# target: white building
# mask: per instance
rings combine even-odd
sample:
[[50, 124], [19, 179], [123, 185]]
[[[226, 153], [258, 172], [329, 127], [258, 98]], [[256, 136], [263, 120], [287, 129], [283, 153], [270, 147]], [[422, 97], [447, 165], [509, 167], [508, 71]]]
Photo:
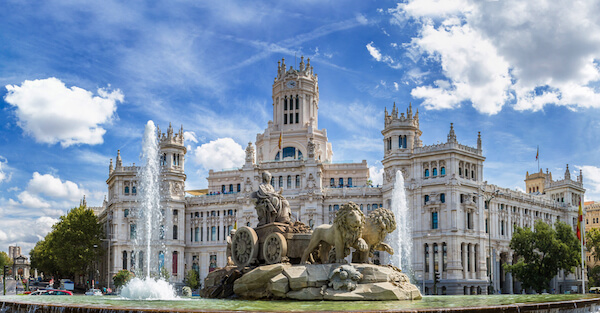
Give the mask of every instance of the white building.
[[[309, 62], [302, 60], [298, 69], [287, 68], [284, 60], [279, 62], [273, 86], [273, 118], [263, 133], [257, 135], [255, 145], [248, 143], [244, 165], [239, 169], [209, 172], [207, 190], [191, 192], [184, 198], [184, 167], [186, 149], [183, 144], [183, 129], [176, 135], [170, 127], [160, 138], [163, 187], [164, 228], [163, 235], [165, 265], [171, 274], [171, 282], [182, 283], [185, 271], [195, 268], [203, 279], [212, 269], [226, 265], [226, 238], [235, 224], [255, 226], [258, 221], [249, 193], [258, 188], [262, 171], [267, 170], [273, 175], [272, 184], [289, 200], [293, 216], [311, 226], [332, 222], [335, 212], [341, 204], [354, 201], [366, 212], [391, 203], [391, 193], [397, 169], [404, 173], [408, 203], [412, 213], [414, 250], [413, 255], [413, 268], [420, 285], [424, 282], [426, 294], [431, 294], [435, 272], [441, 273], [436, 292], [447, 294], [487, 293], [490, 282], [489, 266], [491, 257], [492, 271], [491, 280], [496, 291], [505, 293], [520, 292], [520, 284], [503, 270], [502, 263], [511, 263], [515, 256], [508, 247], [514, 226], [532, 226], [537, 218], [553, 224], [557, 219], [571, 223], [577, 216], [577, 199], [583, 199], [584, 192], [581, 173], [576, 182], [571, 180], [568, 169], [563, 180], [553, 182], [550, 173], [526, 179], [527, 188], [537, 188], [528, 194], [487, 184], [483, 179], [484, 161], [480, 134], [477, 139], [477, 148], [460, 144], [451, 123], [446, 143], [426, 146], [421, 143], [418, 110], [414, 114], [410, 105], [405, 113], [399, 113], [394, 103], [391, 114], [384, 112], [383, 148], [384, 186], [370, 186], [368, 163], [332, 163], [333, 150], [325, 129], [318, 129], [319, 88], [317, 76]], [[108, 263], [101, 267], [111, 270], [102, 274], [108, 278], [120, 270], [139, 268], [132, 253], [136, 227], [136, 165], [124, 166], [118, 154], [115, 168], [111, 163], [107, 182], [109, 190], [107, 209], [99, 215], [107, 227]], [[553, 281], [556, 291], [564, 291], [578, 284], [574, 275], [558, 275]], [[158, 260], [162, 257], [150, 256]]]

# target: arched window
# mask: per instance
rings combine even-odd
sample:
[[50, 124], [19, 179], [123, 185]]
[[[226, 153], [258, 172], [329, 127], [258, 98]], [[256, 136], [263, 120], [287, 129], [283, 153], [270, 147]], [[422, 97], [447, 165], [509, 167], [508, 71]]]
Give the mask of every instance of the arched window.
[[429, 195], [425, 195], [424, 198], [424, 203], [427, 204], [428, 203], [430, 199]]
[[351, 187], [352, 187], [352, 178], [348, 178], [348, 186]]
[[462, 176], [462, 169], [463, 168], [459, 167], [459, 176]]
[[437, 168], [433, 168], [432, 173], [433, 176], [437, 176]]
[[407, 143], [407, 137], [406, 134], [403, 138], [403, 146], [404, 148], [408, 148]]
[[343, 187], [344, 183], [343, 184], [344, 180], [343, 178], [339, 178], [339, 187]]
[[241, 184], [238, 183], [237, 186], [237, 192], [240, 192], [241, 190]]
[[299, 97], [300, 96], [296, 95], [296, 99], [295, 108], [297, 111], [299, 108]]
[[301, 188], [300, 183], [300, 175], [296, 175], [295, 189], [296, 188]]
[[447, 267], [447, 246], [445, 242], [443, 243], [442, 244], [442, 271], [446, 271]]
[[130, 224], [130, 239], [132, 240], [136, 239], [136, 224]]
[[124, 217], [128, 217], [129, 215], [129, 211], [130, 213], [129, 209], [124, 209]]
[[136, 186], [132, 186], [132, 194], [136, 195], [135, 194], [137, 193]]
[[178, 229], [177, 225], [174, 225], [173, 228], [173, 240], [177, 240], [178, 238]]
[[371, 209], [371, 205], [369, 204], [367, 204], [367, 211], [370, 211]]
[[233, 193], [234, 189], [233, 184], [230, 184], [229, 187], [229, 192], [232, 193]]
[[424, 176], [425, 177], [429, 177], [429, 169], [425, 169]]
[[129, 194], [129, 186], [125, 186], [124, 191], [125, 194]]
[[288, 100], [287, 95], [284, 100], [284, 110], [287, 110], [288, 108]]
[[472, 170], [471, 173], [471, 178], [474, 179], [475, 179], [474, 170]]
[[283, 187], [283, 176], [279, 176], [279, 186], [280, 188]]
[[172, 268], [172, 275], [176, 276], [178, 273], [178, 253], [179, 252], [175, 251], [173, 253], [172, 259], [173, 257]]
[[290, 189], [292, 188], [292, 182], [291, 175], [288, 175], [287, 178], [287, 188]]
[[226, 186], [224, 185], [222, 185], [222, 189], [221, 192], [224, 193], [226, 192]]
[[441, 193], [440, 196], [440, 201], [441, 203], [445, 203], [445, 193]]
[[336, 179], [332, 178], [330, 180], [330, 187], [334, 187], [335, 185], [335, 180]]
[[122, 266], [123, 270], [127, 270], [127, 263], [128, 265], [127, 258], [127, 251], [123, 251], [122, 254], [122, 260], [123, 258]]
[[403, 136], [399, 136], [399, 148], [402, 149], [403, 147]]
[[339, 205], [335, 204], [337, 205], [334, 205], [334, 211], [338, 211], [339, 209]]
[[440, 175], [446, 175], [445, 167], [441, 167], [440, 171]]

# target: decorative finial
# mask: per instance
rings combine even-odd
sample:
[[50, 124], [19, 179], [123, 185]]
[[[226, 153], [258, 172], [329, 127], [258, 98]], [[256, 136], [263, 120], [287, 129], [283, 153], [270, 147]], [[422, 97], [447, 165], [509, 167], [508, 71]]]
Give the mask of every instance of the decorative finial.
[[453, 123], [451, 123], [451, 125], [449, 133], [447, 137], [447, 142], [450, 143], [455, 143], [457, 142], [456, 137], [456, 135], [453, 127]]

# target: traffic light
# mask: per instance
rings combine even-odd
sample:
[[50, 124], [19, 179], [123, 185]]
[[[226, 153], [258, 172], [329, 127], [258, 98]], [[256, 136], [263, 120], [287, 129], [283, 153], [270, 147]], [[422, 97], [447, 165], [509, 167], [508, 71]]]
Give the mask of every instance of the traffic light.
[[440, 274], [439, 272], [435, 272], [434, 279], [434, 284], [436, 284], [440, 282]]

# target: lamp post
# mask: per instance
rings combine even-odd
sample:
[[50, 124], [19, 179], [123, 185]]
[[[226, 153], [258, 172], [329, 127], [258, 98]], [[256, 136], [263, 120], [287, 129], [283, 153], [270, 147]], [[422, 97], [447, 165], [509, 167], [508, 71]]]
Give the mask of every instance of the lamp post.
[[497, 190], [490, 192], [486, 192], [484, 187], [482, 187], [481, 190], [482, 193], [473, 193], [476, 195], [484, 198], [485, 203], [485, 207], [488, 211], [488, 218], [487, 227], [488, 235], [489, 257], [489, 281], [488, 294], [494, 294], [493, 275], [492, 253], [491, 236], [491, 209], [490, 204], [491, 200], [502, 194]]

